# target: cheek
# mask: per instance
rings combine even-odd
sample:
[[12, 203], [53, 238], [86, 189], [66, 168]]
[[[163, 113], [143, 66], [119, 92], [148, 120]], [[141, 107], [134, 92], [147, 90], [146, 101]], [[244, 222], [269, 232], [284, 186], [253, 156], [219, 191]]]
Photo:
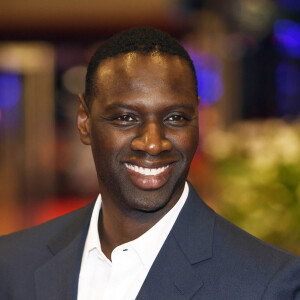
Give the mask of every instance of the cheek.
[[170, 137], [175, 148], [184, 155], [186, 159], [191, 160], [193, 157], [198, 145], [199, 141], [199, 133], [197, 128], [193, 128], [183, 133], [172, 136], [172, 138]]
[[99, 127], [101, 126], [95, 126], [91, 128], [91, 146], [95, 164], [98, 171], [104, 169], [107, 164], [107, 163], [111, 161], [111, 155], [113, 147], [114, 147], [113, 140], [106, 130], [101, 130]]
[[91, 144], [95, 160], [96, 161], [104, 165], [111, 162], [112, 160], [129, 147], [130, 143], [130, 136], [126, 133], [115, 130], [113, 130], [109, 127], [103, 126], [99, 126], [95, 126], [91, 132], [92, 142]]

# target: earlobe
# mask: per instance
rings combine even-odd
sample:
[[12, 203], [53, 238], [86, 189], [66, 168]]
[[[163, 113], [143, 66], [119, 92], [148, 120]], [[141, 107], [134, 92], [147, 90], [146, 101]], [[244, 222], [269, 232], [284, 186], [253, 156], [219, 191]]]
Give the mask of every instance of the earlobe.
[[89, 111], [86, 104], [83, 93], [78, 95], [79, 101], [79, 105], [77, 115], [77, 127], [79, 131], [80, 137], [81, 142], [84, 144], [89, 145], [91, 144], [90, 135], [90, 120]]

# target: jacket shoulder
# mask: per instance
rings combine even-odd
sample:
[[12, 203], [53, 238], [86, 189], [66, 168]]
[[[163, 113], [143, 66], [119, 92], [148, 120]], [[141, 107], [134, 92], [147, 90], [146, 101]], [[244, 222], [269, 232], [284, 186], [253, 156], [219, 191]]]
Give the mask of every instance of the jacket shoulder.
[[231, 253], [237, 255], [241, 255], [241, 258], [247, 260], [260, 260], [260, 258], [267, 264], [275, 265], [271, 262], [276, 262], [288, 260], [300, 260], [299, 257], [287, 251], [263, 241], [259, 239], [235, 225], [221, 216], [215, 213], [216, 216], [215, 221], [214, 235], [216, 244], [223, 244], [225, 248], [230, 249]]
[[[237, 292], [242, 294], [245, 289], [250, 296], [254, 290], [257, 294], [254, 298], [259, 294], [262, 299], [298, 299], [300, 296], [300, 258], [289, 252], [267, 243], [255, 237], [234, 225], [222, 217], [216, 214], [214, 233], [214, 258], [217, 265], [221, 265], [222, 272], [225, 277], [231, 280], [222, 279], [224, 287], [233, 284], [238, 284]], [[298, 295], [294, 298], [293, 295]]]
[[74, 232], [80, 230], [88, 220], [88, 217], [92, 210], [93, 204], [92, 203], [74, 211], [41, 224], [33, 227], [9, 234], [0, 237], [0, 264], [2, 260], [6, 261], [10, 258], [17, 259], [15, 258], [26, 254], [33, 255], [37, 252], [41, 252], [41, 247], [44, 248], [52, 237], [58, 234], [56, 233], [62, 232], [67, 239], [71, 231]]
[[80, 252], [84, 241], [89, 223], [89, 215], [92, 213], [93, 203], [82, 208], [37, 226], [24, 230], [0, 237], [0, 299], [35, 299], [35, 278], [37, 270], [53, 259], [54, 255], [69, 245], [75, 240], [76, 242], [73, 246], [71, 253], [75, 254]]

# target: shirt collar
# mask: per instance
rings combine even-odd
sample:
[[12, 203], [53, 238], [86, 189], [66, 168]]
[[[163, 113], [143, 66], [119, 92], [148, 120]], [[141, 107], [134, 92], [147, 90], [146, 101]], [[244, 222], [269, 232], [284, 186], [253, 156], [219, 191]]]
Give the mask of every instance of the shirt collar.
[[128, 243], [135, 249], [148, 272], [171, 230], [182, 208], [186, 201], [189, 192], [189, 188], [187, 183], [185, 183], [185, 187], [181, 196], [173, 208], [160, 220], [152, 227], [146, 232], [138, 238]]
[[[168, 213], [146, 232], [138, 238], [125, 244], [116, 247], [123, 247], [126, 245], [133, 247], [139, 256], [148, 273], [156, 257], [173, 226], [182, 208], [186, 201], [189, 192], [189, 188], [187, 182], [185, 182], [183, 193], [173, 208]], [[101, 247], [98, 230], [98, 220], [102, 202], [101, 196], [99, 193], [94, 207], [84, 248], [81, 265], [82, 267], [85, 263], [90, 251], [96, 249], [101, 256], [104, 256]]]
[[98, 229], [98, 223], [99, 215], [101, 208], [102, 201], [101, 199], [101, 195], [99, 194], [96, 200], [93, 210], [91, 218], [87, 236], [85, 243], [84, 249], [83, 253], [81, 266], [83, 266], [85, 263], [88, 256], [89, 252], [95, 249], [97, 249], [99, 253], [102, 253], [101, 249], [99, 236]]

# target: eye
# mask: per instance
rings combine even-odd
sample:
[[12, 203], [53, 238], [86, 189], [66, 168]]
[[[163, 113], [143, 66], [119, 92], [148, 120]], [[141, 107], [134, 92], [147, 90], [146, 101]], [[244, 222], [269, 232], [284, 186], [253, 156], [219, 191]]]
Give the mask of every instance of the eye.
[[114, 120], [116, 120], [126, 122], [130, 122], [135, 121], [134, 118], [129, 115], [120, 115], [122, 116], [115, 117]]
[[176, 121], [175, 122], [183, 121], [186, 119], [182, 116], [180, 115], [174, 115], [170, 116], [165, 120], [170, 121], [174, 121], [172, 122]]
[[135, 124], [138, 120], [134, 115], [126, 114], [119, 114], [121, 115], [117, 115], [112, 118], [112, 123], [116, 125], [117, 126], [130, 126]]
[[164, 121], [166, 125], [177, 127], [186, 126], [189, 120], [186, 116], [180, 113], [172, 113], [166, 117]]

